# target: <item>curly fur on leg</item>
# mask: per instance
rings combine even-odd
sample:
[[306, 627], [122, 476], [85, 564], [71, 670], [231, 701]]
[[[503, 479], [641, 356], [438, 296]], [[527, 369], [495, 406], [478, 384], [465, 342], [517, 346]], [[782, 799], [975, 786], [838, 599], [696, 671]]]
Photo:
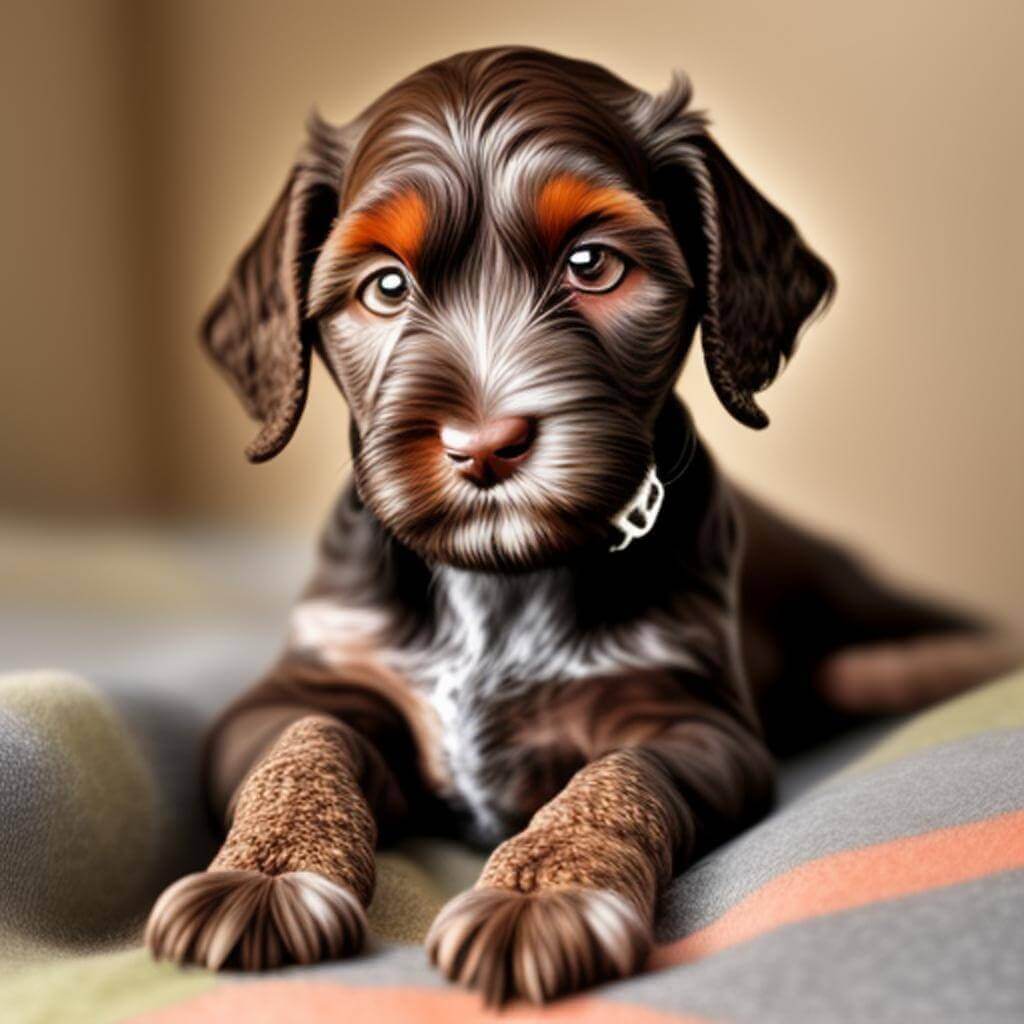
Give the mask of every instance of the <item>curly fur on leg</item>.
[[614, 752], [582, 769], [559, 796], [537, 812], [527, 829], [499, 846], [491, 856], [476, 887], [450, 901], [436, 918], [426, 941], [431, 961], [450, 979], [480, 991], [489, 1005], [520, 996], [538, 1004], [608, 979], [629, 975], [640, 968], [651, 946], [654, 899], [671, 872], [672, 854], [683, 837], [685, 813], [682, 803], [655, 761], [640, 750]]
[[361, 949], [367, 930], [364, 910], [374, 890], [376, 823], [358, 784], [365, 753], [357, 736], [343, 724], [312, 715], [289, 726], [240, 787], [229, 836], [208, 870], [182, 878], [162, 894], [151, 912], [144, 940], [156, 958], [195, 963], [215, 969], [228, 965], [254, 970], [350, 955]]

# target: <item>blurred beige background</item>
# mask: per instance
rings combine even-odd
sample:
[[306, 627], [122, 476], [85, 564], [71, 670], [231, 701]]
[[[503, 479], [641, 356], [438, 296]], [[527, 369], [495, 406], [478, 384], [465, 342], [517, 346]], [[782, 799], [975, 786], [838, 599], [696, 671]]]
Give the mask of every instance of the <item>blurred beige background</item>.
[[715, 405], [699, 359], [692, 359], [682, 387], [715, 451], [734, 475], [805, 519], [860, 544], [891, 572], [1022, 620], [1024, 473], [1024, 341], [1019, 308], [1024, 230], [1024, 4], [1016, 0], [965, 3], [675, 0], [641, 3], [462, 0], [416, 5], [356, 3], [348, 0], [134, 2], [130, 0], [7, 1], [0, 52], [3, 109], [1, 314], [0, 494], [6, 519], [115, 524], [151, 519], [312, 530], [346, 472], [345, 410], [321, 371], [315, 377], [306, 417], [289, 449], [269, 466], [249, 467], [240, 452], [254, 430], [195, 346], [195, 324], [234, 256], [262, 218], [285, 175], [311, 104], [333, 119], [347, 120], [396, 78], [451, 51], [503, 42], [531, 43], [596, 60], [648, 89], [661, 89], [676, 66], [692, 74], [698, 105], [711, 111], [719, 140], [742, 169], [795, 220], [836, 271], [841, 286], [833, 310], [806, 335], [799, 356], [763, 401], [774, 422], [766, 433], [746, 432]]

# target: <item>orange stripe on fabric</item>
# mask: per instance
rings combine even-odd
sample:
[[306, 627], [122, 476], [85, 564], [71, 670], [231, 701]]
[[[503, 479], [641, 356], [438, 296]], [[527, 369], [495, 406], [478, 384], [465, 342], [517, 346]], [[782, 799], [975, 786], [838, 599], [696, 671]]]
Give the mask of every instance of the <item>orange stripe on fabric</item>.
[[549, 250], [553, 250], [561, 244], [568, 231], [583, 218], [592, 215], [621, 216], [640, 221], [651, 221], [654, 217], [638, 197], [629, 192], [608, 186], [597, 186], [573, 175], [565, 174], [552, 178], [541, 188], [536, 201], [537, 226], [542, 241]]
[[827, 856], [802, 865], [762, 886], [705, 928], [655, 950], [647, 966], [653, 969], [691, 962], [739, 944], [789, 924], [976, 879], [1024, 865], [1024, 810], [988, 819]]
[[339, 1020], [380, 1024], [468, 1024], [505, 1021], [509, 1024], [664, 1024], [709, 1024], [704, 1018], [664, 1013], [643, 1007], [579, 997], [538, 1008], [517, 1005], [498, 1011], [484, 1009], [480, 997], [454, 989], [346, 986], [339, 984], [278, 981], [257, 981], [241, 984], [223, 984], [211, 991], [185, 1001], [130, 1018], [133, 1024], [235, 1024], [243, 1020], [247, 1024], [338, 1024]]
[[414, 266], [421, 250], [428, 226], [428, 215], [426, 205], [421, 195], [413, 189], [406, 189], [385, 198], [368, 209], [354, 214], [343, 223], [340, 238], [341, 248], [348, 252], [360, 252], [382, 247], [391, 251], [410, 267]]

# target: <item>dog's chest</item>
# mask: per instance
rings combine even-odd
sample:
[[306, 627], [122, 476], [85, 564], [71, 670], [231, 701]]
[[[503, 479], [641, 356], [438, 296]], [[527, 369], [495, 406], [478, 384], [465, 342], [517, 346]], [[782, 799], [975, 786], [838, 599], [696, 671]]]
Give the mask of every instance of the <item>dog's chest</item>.
[[515, 750], [524, 753], [522, 741], [510, 727], [521, 718], [525, 708], [560, 690], [571, 681], [592, 673], [598, 665], [583, 638], [575, 633], [570, 616], [544, 580], [536, 586], [496, 589], [464, 574], [446, 573], [444, 605], [427, 644], [395, 653], [397, 667], [436, 716], [440, 726], [439, 741], [447, 778], [446, 795], [467, 812], [477, 833], [492, 838], [505, 831], [499, 806], [507, 795], [499, 768]]
[[[581, 719], [593, 714], [593, 680], [608, 679], [619, 673], [687, 663], [690, 656], [673, 642], [659, 623], [636, 623], [623, 634], [601, 629], [582, 630], [557, 573], [494, 583], [476, 574], [445, 572], [443, 609], [428, 644], [401, 657], [403, 674], [432, 709], [440, 725], [440, 751], [447, 775], [446, 795], [469, 814], [475, 834], [493, 841], [523, 825], [523, 819], [564, 784], [581, 762]], [[616, 700], [613, 686], [604, 691], [606, 702]]]
[[403, 644], [388, 643], [390, 617], [384, 608], [359, 611], [336, 600], [319, 600], [299, 606], [295, 641], [315, 651], [341, 677], [375, 687], [404, 714], [419, 745], [430, 784], [467, 816], [469, 830], [477, 837], [492, 842], [517, 829], [539, 804], [556, 793], [585, 759], [587, 722], [649, 695], [622, 681], [655, 669], [693, 666], [692, 652], [681, 624], [645, 618], [618, 628], [580, 629], [573, 603], [556, 573], [497, 581], [475, 574], [446, 570], [437, 582], [438, 604], [431, 625]]

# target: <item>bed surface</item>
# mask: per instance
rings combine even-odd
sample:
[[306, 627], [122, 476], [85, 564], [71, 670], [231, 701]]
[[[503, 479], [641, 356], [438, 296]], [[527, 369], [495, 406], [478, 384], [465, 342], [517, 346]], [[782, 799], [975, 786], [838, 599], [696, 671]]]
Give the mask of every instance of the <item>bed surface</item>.
[[372, 1014], [375, 1024], [421, 1020], [742, 1021], [1007, 1021], [1024, 1019], [1024, 828], [1024, 674], [1016, 674], [904, 723], [883, 723], [784, 765], [781, 806], [768, 819], [691, 868], [672, 885], [658, 912], [658, 946], [649, 972], [544, 1010], [522, 1009], [493, 1018], [473, 996], [451, 989], [427, 966], [420, 942], [432, 916], [448, 896], [473, 882], [481, 857], [450, 842], [416, 841], [382, 854], [378, 890], [370, 915], [376, 940], [367, 954], [349, 962], [283, 970], [255, 978], [154, 965], [138, 944], [143, 917], [162, 884], [208, 859], [214, 842], [196, 801], [195, 747], [208, 716], [266, 667], [281, 640], [286, 610], [311, 561], [309, 540], [259, 535], [64, 532], [5, 528], [0, 530], [0, 863], [0, 999], [4, 1021], [362, 1020]]

